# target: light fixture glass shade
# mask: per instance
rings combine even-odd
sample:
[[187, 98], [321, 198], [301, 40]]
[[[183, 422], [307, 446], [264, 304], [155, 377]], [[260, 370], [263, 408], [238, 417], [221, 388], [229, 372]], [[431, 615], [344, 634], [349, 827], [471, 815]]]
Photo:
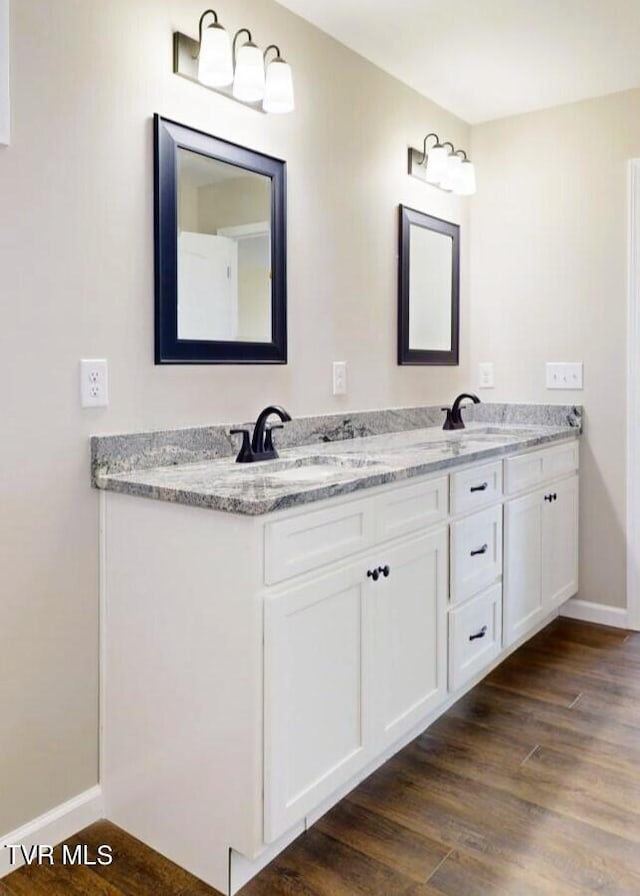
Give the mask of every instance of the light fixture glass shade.
[[444, 190], [457, 192], [458, 185], [460, 174], [460, 169], [462, 165], [462, 158], [458, 155], [453, 154], [448, 157], [446, 172], [440, 183], [440, 187]]
[[222, 26], [217, 23], [213, 23], [203, 30], [198, 60], [198, 81], [207, 87], [221, 87], [230, 85], [233, 81], [233, 69], [231, 45], [228, 33]]
[[468, 160], [463, 160], [457, 181], [455, 192], [460, 195], [473, 195], [476, 191], [476, 184], [475, 167], [473, 163]]
[[287, 62], [279, 56], [270, 62], [266, 71], [265, 92], [263, 104], [264, 111], [268, 113], [287, 113], [294, 110], [294, 94], [291, 68]]
[[249, 41], [241, 47], [237, 53], [235, 75], [233, 83], [233, 95], [236, 99], [246, 102], [257, 102], [263, 99], [265, 92], [265, 77], [264, 62], [262, 52], [256, 45]]
[[440, 184], [447, 172], [449, 152], [445, 146], [438, 144], [430, 149], [427, 156], [426, 175], [426, 182], [433, 184]]

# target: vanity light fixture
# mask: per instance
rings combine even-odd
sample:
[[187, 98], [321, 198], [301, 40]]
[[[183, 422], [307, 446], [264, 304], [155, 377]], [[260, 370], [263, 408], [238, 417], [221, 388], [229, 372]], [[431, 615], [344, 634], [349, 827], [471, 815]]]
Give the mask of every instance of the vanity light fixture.
[[[208, 9], [200, 16], [197, 41], [179, 32], [174, 32], [174, 72], [264, 113], [285, 113], [294, 110], [293, 78], [291, 68], [281, 55], [279, 46], [270, 44], [264, 52], [254, 43], [250, 29], [240, 28], [231, 41], [229, 34], [221, 24], [216, 10]], [[275, 55], [269, 62], [266, 55], [271, 51], [275, 51]]]
[[[440, 144], [438, 136], [434, 133], [430, 133], [425, 137], [423, 149], [423, 163], [425, 163], [425, 178], [428, 183], [437, 185], [442, 181], [447, 171], [447, 165], [449, 154], [448, 145], [453, 152], [454, 146], [450, 143]], [[427, 153], [427, 141], [432, 137], [436, 139], [436, 144]]]
[[264, 53], [265, 64], [270, 50], [275, 50], [276, 56], [267, 64], [266, 73], [265, 94], [263, 104], [263, 110], [268, 113], [274, 113], [281, 114], [293, 111], [295, 105], [294, 100], [293, 79], [290, 65], [282, 58], [279, 47], [274, 44], [267, 47]]
[[441, 189], [450, 192], [457, 192], [462, 162], [461, 158], [455, 150], [447, 157], [447, 164], [445, 173], [439, 185]]
[[[463, 149], [456, 150], [453, 144], [449, 141], [441, 142], [437, 134], [429, 133], [424, 140], [422, 151], [409, 147], [409, 173], [414, 176], [447, 192], [452, 192], [457, 195], [473, 195], [476, 191], [475, 167]], [[428, 148], [428, 141], [435, 138], [435, 144]]]
[[[210, 88], [223, 87], [232, 84], [234, 76], [233, 72], [232, 49], [228, 33], [219, 23], [217, 13], [211, 9], [205, 11], [200, 18], [199, 25], [198, 69], [197, 76], [200, 83]], [[204, 20], [208, 15], [213, 15], [213, 21], [204, 29]]]
[[[253, 42], [251, 33], [248, 29], [244, 28], [238, 31], [234, 37], [233, 46], [233, 52], [235, 67], [233, 83], [233, 96], [240, 101], [247, 103], [263, 101], [265, 90], [265, 80], [264, 57], [258, 46]], [[248, 38], [237, 51], [236, 46], [238, 39], [241, 34], [246, 34]]]
[[468, 159], [465, 150], [458, 150], [457, 153], [464, 155], [458, 174], [457, 183], [455, 191], [458, 195], [473, 195], [476, 191], [476, 186], [475, 165]]

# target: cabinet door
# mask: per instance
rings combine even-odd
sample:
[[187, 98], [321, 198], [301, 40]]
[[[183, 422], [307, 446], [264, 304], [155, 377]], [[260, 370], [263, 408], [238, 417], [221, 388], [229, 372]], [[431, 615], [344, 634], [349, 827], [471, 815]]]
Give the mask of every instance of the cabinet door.
[[369, 584], [373, 612], [373, 644], [372, 667], [374, 678], [375, 722], [377, 751], [390, 745], [423, 719], [445, 699], [447, 666], [446, 653], [446, 628], [448, 557], [448, 530], [444, 528], [434, 533], [388, 549], [378, 549], [381, 566], [389, 568], [389, 575]]
[[543, 599], [542, 568], [544, 501], [544, 492], [537, 492], [506, 503], [504, 510], [504, 592], [503, 597], [505, 646], [511, 645], [543, 619], [547, 611]]
[[553, 500], [545, 502], [543, 512], [543, 545], [542, 562], [543, 602], [547, 610], [551, 611], [576, 594], [578, 587], [578, 476], [553, 484], [545, 492], [545, 496], [551, 496]]
[[265, 601], [265, 679], [264, 683], [265, 729], [264, 809], [265, 841], [272, 842], [355, 774], [370, 758], [368, 706], [371, 698], [368, 677], [368, 649], [371, 639], [368, 618], [366, 560]]

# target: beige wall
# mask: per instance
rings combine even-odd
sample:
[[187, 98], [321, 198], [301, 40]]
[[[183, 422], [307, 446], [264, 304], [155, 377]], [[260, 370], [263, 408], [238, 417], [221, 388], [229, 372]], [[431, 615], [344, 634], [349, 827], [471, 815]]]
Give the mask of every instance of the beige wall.
[[[432, 130], [465, 147], [469, 128], [269, 0], [226, 2], [221, 12], [230, 31], [249, 24], [261, 45], [276, 40], [295, 70], [298, 111], [289, 117], [261, 116], [171, 74], [173, 29], [194, 33], [203, 3], [192, 0], [21, 0], [12, 4], [13, 143], [0, 153], [0, 501], [1, 622], [0, 627], [0, 832], [8, 831], [94, 784], [97, 780], [98, 668], [98, 496], [89, 489], [88, 434], [252, 418], [265, 403], [278, 400], [294, 414], [443, 401], [468, 382], [469, 330], [464, 325], [461, 368], [398, 368], [395, 363], [397, 204], [404, 203], [463, 224], [463, 251], [469, 243], [463, 201], [439, 193], [406, 175], [406, 149]], [[290, 364], [284, 367], [153, 367], [153, 235], [152, 116], [155, 112], [288, 161]], [[102, 412], [79, 409], [78, 359], [103, 356], [109, 358], [111, 406]], [[350, 395], [339, 399], [331, 397], [331, 361], [348, 360]]]
[[[495, 361], [496, 389], [483, 396], [510, 401], [565, 401], [585, 404], [585, 436], [582, 443], [580, 598], [618, 606], [625, 606], [625, 502], [627, 159], [640, 156], [640, 89], [478, 126], [473, 128], [473, 157], [478, 169], [479, 190], [471, 205], [473, 235], [470, 274], [472, 285], [470, 326], [473, 362]], [[545, 387], [545, 361], [584, 361], [584, 392], [547, 391]]]

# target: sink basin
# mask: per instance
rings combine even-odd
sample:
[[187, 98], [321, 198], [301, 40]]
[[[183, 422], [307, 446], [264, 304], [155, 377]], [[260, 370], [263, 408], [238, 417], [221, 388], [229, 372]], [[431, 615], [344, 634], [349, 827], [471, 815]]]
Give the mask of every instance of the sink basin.
[[510, 443], [514, 440], [514, 433], [506, 432], [496, 428], [495, 430], [469, 431], [462, 431], [444, 434], [439, 433], [432, 439], [425, 439], [395, 446], [389, 449], [385, 454], [400, 455], [415, 454], [419, 452], [425, 454], [429, 453], [435, 457], [445, 454], [457, 455], [458, 453], [485, 449], [490, 446], [497, 446]]
[[380, 463], [373, 460], [331, 455], [316, 455], [272, 461], [248, 465], [237, 472], [252, 477], [267, 485], [293, 484], [306, 485], [320, 484], [327, 482], [343, 481], [352, 477], [353, 471], [379, 467]]

